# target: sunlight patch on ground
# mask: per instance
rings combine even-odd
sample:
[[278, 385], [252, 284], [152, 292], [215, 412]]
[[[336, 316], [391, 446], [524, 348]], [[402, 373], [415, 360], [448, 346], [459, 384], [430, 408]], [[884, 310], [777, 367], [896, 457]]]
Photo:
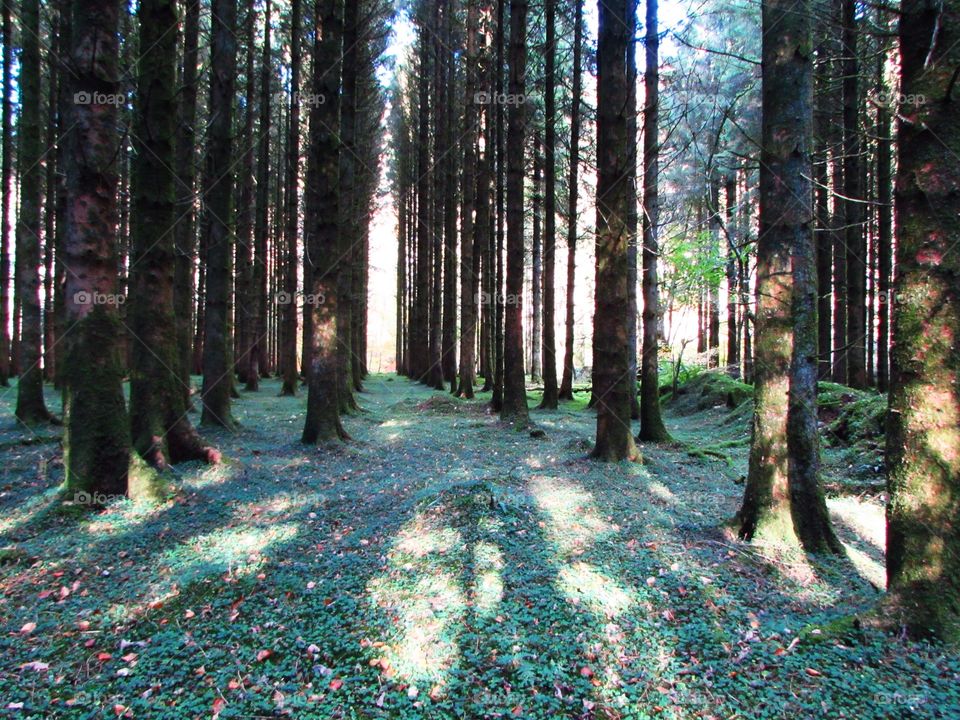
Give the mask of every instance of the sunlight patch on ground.
[[421, 558], [432, 553], [446, 553], [463, 543], [459, 532], [449, 527], [439, 527], [434, 519], [419, 515], [406, 526], [401, 531], [394, 546], [395, 550], [417, 558]]
[[38, 514], [52, 506], [61, 491], [61, 487], [53, 487], [35, 496], [26, 499], [19, 508], [13, 510], [5, 509], [4, 517], [0, 518], [0, 533], [5, 533], [23, 524], [27, 523]]
[[173, 503], [170, 501], [161, 503], [136, 502], [124, 499], [110, 504], [105, 511], [101, 513], [85, 525], [85, 531], [95, 538], [101, 535], [119, 531], [126, 531], [144, 523], [160, 514], [169, 510]]
[[236, 520], [255, 523], [269, 521], [285, 520], [302, 511], [311, 509], [322, 510], [325, 506], [327, 501], [325, 496], [320, 493], [301, 493], [297, 494], [282, 494], [260, 501], [252, 501], [241, 505], [233, 512]]
[[645, 485], [652, 495], [670, 504], [674, 504], [677, 502], [677, 498], [671, 490], [664, 484], [658, 481], [652, 480]]
[[563, 567], [559, 570], [557, 583], [561, 591], [575, 603], [584, 602], [595, 615], [614, 618], [624, 612], [632, 602], [629, 592], [612, 579], [582, 561]]
[[528, 486], [537, 505], [550, 519], [546, 529], [549, 537], [561, 555], [582, 551], [584, 547], [613, 532], [615, 528], [599, 516], [589, 493], [575, 485], [558, 479], [536, 476], [529, 481]]
[[234, 480], [240, 475], [241, 469], [237, 463], [226, 460], [215, 465], [206, 465], [199, 473], [192, 473], [185, 477], [183, 483], [184, 487], [192, 489], [200, 489], [224, 484]]
[[879, 551], [886, 552], [886, 530], [885, 509], [880, 504], [862, 501], [855, 497], [846, 496], [828, 499], [827, 503], [831, 514], [856, 533], [861, 540], [869, 543]]
[[878, 562], [865, 553], [848, 543], [843, 543], [844, 547], [847, 553], [849, 559], [860, 576], [878, 588], [885, 589], [886, 585], [886, 571], [884, 565]]
[[490, 615], [495, 611], [503, 597], [504, 588], [502, 576], [502, 571], [504, 563], [502, 553], [499, 548], [491, 543], [480, 541], [473, 547], [473, 554], [475, 573], [473, 601], [478, 612], [482, 615]]

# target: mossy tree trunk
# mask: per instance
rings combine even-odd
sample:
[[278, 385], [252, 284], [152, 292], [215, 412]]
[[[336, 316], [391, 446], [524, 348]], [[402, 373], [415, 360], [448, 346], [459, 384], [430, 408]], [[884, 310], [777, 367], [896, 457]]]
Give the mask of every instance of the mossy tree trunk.
[[217, 453], [203, 444], [187, 417], [188, 407], [181, 383], [174, 298], [175, 247], [173, 230], [176, 220], [175, 174], [170, 170], [174, 165], [176, 134], [176, 35], [165, 30], [178, 22], [175, 0], [141, 0], [139, 5], [140, 47], [145, 49], [139, 61], [133, 139], [130, 288], [131, 296], [129, 317], [132, 351], [130, 402], [133, 447], [151, 465], [162, 470], [168, 463], [201, 458], [215, 460]]
[[340, 249], [340, 142], [337, 132], [340, 123], [341, 53], [343, 46], [343, 0], [322, 0], [316, 7], [324, 31], [316, 34], [313, 59], [312, 97], [317, 100], [310, 108], [307, 176], [305, 206], [306, 247], [304, 272], [305, 282], [305, 312], [312, 316], [309, 341], [311, 345], [306, 419], [301, 440], [306, 444], [347, 438], [340, 420], [340, 362], [338, 350], [338, 256]]
[[598, 45], [598, 99], [597, 154], [598, 162], [593, 381], [597, 412], [596, 444], [592, 456], [605, 461], [634, 460], [639, 456], [632, 434], [629, 382], [636, 382], [630, 375], [628, 344], [628, 278], [627, 263], [629, 232], [627, 224], [628, 194], [632, 191], [628, 166], [630, 159], [627, 113], [628, 99], [628, 75], [626, 56], [630, 43], [629, 30], [625, 22], [628, 0], [609, 0], [600, 5]]
[[960, 169], [955, 159], [960, 150], [960, 128], [957, 124], [956, 68], [960, 65], [960, 2], [956, 0], [918, 0], [904, 5], [900, 22], [901, 94], [913, 101], [900, 106], [898, 169], [895, 190], [897, 276], [894, 281], [893, 340], [887, 443], [890, 499], [887, 510], [887, 577], [895, 618], [914, 636], [934, 635], [954, 644], [960, 643], [960, 413], [960, 353], [956, 350], [960, 331], [960, 259], [956, 247], [960, 232], [956, 209], [960, 200]]
[[20, 334], [17, 346], [19, 376], [15, 414], [19, 421], [28, 425], [50, 421], [43, 395], [43, 375], [41, 366], [42, 338], [39, 265], [41, 261], [41, 211], [43, 187], [43, 147], [41, 137], [41, 72], [39, 0], [25, 0], [21, 7], [22, 45], [18, 86], [21, 108], [18, 130], [19, 142], [18, 160], [20, 191], [20, 202], [17, 217], [15, 269], [15, 286], [20, 305]]
[[118, 289], [117, 190], [118, 174], [118, 103], [108, 100], [119, 96], [118, 39], [119, 3], [104, 3], [100, 0], [72, 0], [69, 88], [71, 101], [80, 97], [90, 102], [71, 102], [65, 158], [67, 219], [64, 259], [66, 271], [66, 331], [64, 337], [64, 407], [65, 413], [64, 458], [67, 487], [75, 491], [121, 494], [127, 493], [131, 449], [129, 424], [123, 393], [122, 329], [115, 300]]
[[760, 229], [757, 252], [757, 300], [754, 421], [746, 489], [740, 516], [740, 536], [744, 539], [760, 539], [789, 544], [799, 540], [809, 552], [840, 549], [833, 535], [818, 478], [819, 455], [816, 410], [816, 385], [818, 368], [815, 259], [811, 154], [813, 121], [811, 17], [809, 3], [790, 0], [767, 0], [763, 5], [763, 111], [760, 186]]
[[558, 395], [560, 399], [573, 400], [573, 392], [572, 388], [574, 372], [575, 285], [577, 230], [577, 210], [579, 171], [579, 149], [581, 114], [583, 31], [583, 0], [575, 0], [573, 47], [572, 83], [567, 215], [567, 267], [566, 290], [565, 341], [562, 376]]
[[659, 242], [658, 236], [659, 208], [659, 45], [657, 0], [647, 0], [646, 17], [645, 56], [646, 60], [644, 80], [645, 88], [643, 165], [644, 163], [642, 228], [643, 234], [642, 265], [642, 293], [643, 297], [640, 406], [640, 440], [659, 442], [669, 441], [670, 437], [662, 420], [659, 391], [659, 358], [658, 327], [659, 303], [658, 268]]
[[[518, 426], [526, 425], [529, 421], [525, 382], [523, 340], [524, 230], [524, 160], [526, 103], [517, 101], [509, 105], [507, 135], [507, 230], [506, 289], [502, 304], [504, 309], [504, 347], [503, 396], [501, 418]], [[509, 95], [517, 100], [526, 94], [525, 80], [527, 61], [527, 0], [510, 0]]]
[[206, 273], [203, 354], [202, 423], [232, 428], [235, 424], [230, 407], [233, 386], [232, 335], [229, 315], [231, 286], [233, 198], [234, 177], [233, 162], [233, 111], [236, 68], [236, 0], [214, 0], [212, 12], [210, 103], [204, 195], [206, 242]]

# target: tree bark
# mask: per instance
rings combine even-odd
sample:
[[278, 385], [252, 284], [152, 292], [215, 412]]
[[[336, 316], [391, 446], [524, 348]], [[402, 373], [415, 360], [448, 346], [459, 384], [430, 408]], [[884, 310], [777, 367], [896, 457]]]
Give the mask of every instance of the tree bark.
[[956, 123], [956, 69], [960, 63], [960, 1], [919, 0], [902, 5], [900, 22], [901, 94], [911, 100], [899, 105], [898, 162], [895, 205], [897, 238], [893, 315], [893, 341], [887, 447], [889, 503], [887, 507], [887, 543], [888, 614], [914, 637], [933, 635], [951, 644], [960, 643], [960, 537], [957, 532], [960, 483], [960, 358], [956, 345], [960, 332], [960, 261], [954, 245], [960, 232], [956, 210], [960, 197], [960, 169], [955, 159], [960, 150], [960, 130]]
[[546, 37], [545, 58], [545, 90], [544, 171], [545, 177], [543, 271], [543, 316], [542, 357], [543, 395], [540, 409], [556, 409], [558, 405], [558, 394], [556, 356], [556, 315], [555, 310], [556, 298], [555, 275], [556, 237], [556, 20], [556, 8], [554, 3], [546, 3], [545, 12]]
[[11, 342], [9, 329], [10, 321], [10, 302], [9, 289], [10, 267], [10, 204], [13, 197], [13, 166], [12, 162], [13, 108], [12, 94], [13, 34], [11, 3], [2, 3], [2, 38], [3, 42], [2, 59], [3, 70], [2, 111], [2, 135], [0, 151], [2, 155], [2, 166], [0, 166], [0, 214], [0, 386], [9, 386], [10, 368]]
[[508, 108], [507, 147], [507, 228], [506, 293], [501, 304], [504, 308], [504, 344], [503, 399], [500, 418], [519, 427], [528, 424], [529, 420], [525, 382], [523, 341], [524, 227], [524, 159], [526, 103], [519, 101], [526, 93], [525, 81], [527, 60], [526, 36], [528, 0], [510, 0], [509, 93], [515, 100]]
[[646, 10], [645, 63], [645, 101], [643, 127], [643, 162], [644, 166], [642, 231], [643, 235], [642, 264], [642, 292], [643, 296], [640, 413], [640, 429], [638, 440], [661, 442], [669, 441], [670, 437], [663, 422], [660, 408], [658, 323], [659, 311], [658, 264], [659, 248], [658, 234], [659, 226], [659, 66], [658, 0], [647, 0]]
[[299, 234], [300, 131], [301, 40], [300, 36], [301, 22], [301, 0], [291, 0], [291, 50], [291, 96], [285, 174], [286, 194], [285, 198], [286, 210], [284, 234], [284, 248], [285, 262], [283, 278], [283, 295], [276, 295], [284, 300], [280, 307], [282, 330], [282, 352], [283, 381], [280, 394], [284, 396], [295, 396], [297, 392], [298, 373], [297, 368], [297, 345], [298, 319], [296, 299], [298, 290], [297, 267], [298, 262], [297, 245]]
[[20, 305], [20, 335], [17, 347], [19, 376], [15, 414], [20, 423], [30, 425], [49, 421], [51, 417], [45, 405], [41, 364], [42, 348], [42, 310], [40, 298], [41, 228], [41, 209], [43, 198], [43, 149], [41, 137], [41, 86], [40, 19], [39, 0], [25, 0], [21, 8], [22, 42], [18, 87], [21, 109], [18, 131], [19, 141], [18, 162], [20, 189], [20, 205], [17, 217], [15, 272], [15, 286]]
[[629, 238], [626, 217], [628, 211], [629, 177], [629, 139], [626, 113], [628, 98], [626, 56], [629, 46], [628, 29], [624, 21], [628, 0], [607, 0], [599, 8], [598, 60], [597, 151], [598, 164], [593, 379], [593, 389], [597, 410], [596, 444], [591, 456], [604, 461], [637, 460], [639, 456], [631, 431], [630, 382], [636, 382], [630, 376], [628, 341], [628, 285], [627, 259]]
[[229, 314], [231, 285], [232, 247], [230, 222], [233, 214], [233, 107], [236, 66], [236, 0], [214, 0], [212, 16], [210, 103], [211, 116], [208, 129], [207, 164], [204, 179], [206, 250], [206, 273], [203, 353], [202, 424], [233, 428], [235, 424], [231, 409], [231, 397], [233, 386], [233, 368], [231, 348], [232, 329]]
[[575, 8], [574, 23], [570, 141], [567, 218], [567, 267], [566, 290], [565, 341], [562, 378], [558, 395], [560, 399], [573, 400], [574, 350], [574, 330], [575, 322], [574, 311], [577, 229], [577, 214], [580, 128], [581, 118], [580, 112], [582, 85], [583, 19], [583, 0], [574, 0]]

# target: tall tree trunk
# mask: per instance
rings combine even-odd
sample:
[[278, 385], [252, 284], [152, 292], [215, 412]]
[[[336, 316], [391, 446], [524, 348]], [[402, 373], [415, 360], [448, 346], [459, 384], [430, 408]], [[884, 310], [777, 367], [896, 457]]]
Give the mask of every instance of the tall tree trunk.
[[231, 395], [233, 387], [233, 364], [231, 358], [231, 324], [229, 316], [231, 285], [232, 248], [230, 223], [233, 215], [233, 108], [236, 67], [236, 0], [213, 0], [211, 48], [210, 113], [207, 146], [207, 163], [204, 178], [204, 194], [206, 246], [206, 273], [203, 354], [202, 422], [207, 425], [217, 425], [231, 428], [235, 425], [231, 409]]
[[255, 312], [255, 298], [253, 260], [255, 205], [254, 197], [256, 145], [255, 137], [256, 95], [255, 64], [256, 11], [252, 3], [247, 9], [244, 25], [245, 40], [244, 105], [243, 127], [239, 143], [239, 150], [241, 154], [239, 199], [237, 207], [235, 307], [236, 353], [236, 368], [240, 381], [257, 388], [258, 379], [250, 376], [258, 375], [257, 358], [254, 354]]
[[960, 168], [955, 160], [960, 150], [960, 129], [957, 125], [956, 69], [960, 64], [960, 2], [956, 0], [920, 0], [902, 5], [900, 25], [901, 93], [914, 101], [900, 105], [897, 182], [895, 203], [897, 238], [894, 290], [890, 407], [888, 418], [887, 449], [889, 502], [887, 508], [887, 573], [890, 615], [916, 637], [931, 634], [953, 644], [960, 643], [960, 536], [957, 531], [960, 514], [960, 356], [956, 345], [960, 332], [960, 259], [954, 246], [960, 233], [956, 209], [960, 200]]
[[314, 9], [322, 24], [322, 32], [316, 32], [313, 57], [312, 95], [318, 102], [311, 103], [305, 205], [305, 313], [312, 316], [309, 341], [311, 345], [306, 419], [301, 440], [306, 444], [348, 438], [340, 422], [340, 403], [338, 394], [342, 387], [338, 377], [342, 370], [338, 350], [339, 314], [338, 255], [342, 250], [339, 234], [340, 212], [340, 142], [337, 135], [340, 123], [341, 69], [341, 54], [343, 47], [343, 0], [319, 0]]
[[195, 149], [198, 84], [198, 48], [200, 4], [187, 2], [183, 22], [183, 52], [180, 79], [175, 165], [179, 180], [175, 190], [178, 200], [174, 238], [176, 251], [174, 281], [175, 320], [177, 328], [177, 367], [185, 402], [190, 403], [190, 394], [194, 308], [194, 263], [196, 255], [195, 168]]
[[271, 76], [273, 71], [271, 48], [271, 1], [266, 0], [264, 10], [264, 42], [261, 59], [259, 113], [257, 144], [256, 206], [254, 230], [254, 256], [251, 283], [252, 296], [250, 305], [251, 321], [250, 357], [247, 366], [246, 390], [253, 391], [259, 390], [259, 377], [269, 375], [271, 370], [270, 355], [268, 351], [268, 246], [268, 227], [270, 167]]
[[168, 463], [201, 458], [215, 460], [218, 455], [203, 444], [187, 417], [188, 407], [179, 372], [174, 299], [175, 241], [170, 229], [176, 221], [176, 175], [170, 170], [175, 164], [177, 35], [166, 30], [177, 23], [176, 0], [141, 0], [139, 6], [139, 46], [145, 50], [138, 63], [138, 85], [133, 137], [131, 232], [132, 249], [130, 325], [132, 348], [130, 398], [132, 447], [152, 466], [164, 470]]
[[[494, 305], [494, 381], [492, 389], [491, 409], [498, 413], [502, 411], [504, 400], [505, 316], [504, 293], [504, 250], [506, 243], [506, 214], [505, 195], [506, 163], [506, 118], [503, 103], [496, 103], [496, 174], [495, 181], [496, 203], [496, 245], [494, 249], [495, 265], [495, 291], [492, 297]], [[506, 50], [506, 7], [509, 0], [498, 0], [494, 94], [506, 92], [505, 84]]]
[[[720, 311], [719, 300], [719, 281], [708, 277], [707, 284], [707, 335], [708, 367], [719, 367], [719, 358]], [[711, 259], [719, 258], [720, 252], [720, 236], [722, 229], [722, 218], [720, 212], [720, 176], [715, 170], [711, 175], [709, 182], [709, 198], [708, 203], [709, 213], [710, 241], [711, 245], [710, 252]]]
[[597, 157], [598, 161], [593, 381], [593, 389], [597, 410], [596, 444], [591, 456], [604, 461], [636, 460], [639, 456], [632, 434], [629, 383], [636, 381], [629, 377], [628, 320], [627, 256], [629, 239], [626, 218], [630, 188], [628, 123], [626, 115], [628, 100], [626, 54], [630, 44], [628, 37], [631, 31], [625, 22], [628, 0], [608, 0], [600, 5], [598, 43]]
[[541, 363], [540, 353], [541, 347], [542, 320], [542, 162], [540, 134], [538, 129], [534, 134], [533, 151], [533, 184], [532, 213], [531, 284], [532, 306], [531, 311], [530, 371], [531, 381], [535, 383], [540, 381]]
[[[502, 304], [504, 308], [504, 376], [501, 419], [522, 426], [529, 422], [525, 383], [523, 341], [524, 227], [524, 160], [526, 103], [515, 102], [510, 105], [508, 112], [507, 143], [507, 230], [506, 291]], [[509, 89], [509, 94], [515, 98], [524, 97], [527, 61], [527, 0], [510, 0]]]
[[0, 170], [0, 249], [0, 386], [9, 386], [11, 345], [9, 328], [10, 324], [10, 206], [13, 196], [13, 166], [12, 161], [13, 107], [12, 95], [13, 31], [11, 7], [12, 3], [4, 2], [2, 6], [3, 73], [2, 110], [2, 149], [2, 166]]
[[55, 50], [47, 55], [48, 80], [47, 85], [47, 130], [44, 142], [46, 147], [52, 149], [46, 154], [45, 177], [44, 249], [43, 314], [43, 362], [44, 380], [54, 382], [56, 378], [57, 337], [55, 331], [54, 304], [54, 290], [55, 266], [61, 264], [60, 259], [55, 253], [56, 235], [57, 160], [56, 148], [59, 136], [58, 117], [59, 80], [58, 73], [58, 52], [63, 53], [64, 48], [60, 43], [61, 28], [67, 23], [61, 23], [56, 8], [50, 8], [50, 29]]
[[429, 345], [431, 269], [430, 264], [432, 236], [433, 232], [430, 193], [430, 91], [431, 66], [430, 13], [425, 2], [420, 11], [419, 51], [418, 114], [417, 144], [418, 152], [416, 178], [417, 207], [416, 252], [416, 275], [410, 355], [414, 377], [421, 382], [426, 382], [430, 364]]
[[[889, 323], [891, 303], [892, 219], [893, 206], [892, 191], [892, 167], [891, 114], [887, 103], [882, 102], [877, 105], [876, 125], [877, 145], [876, 149], [877, 195], [877, 253], [879, 301], [877, 305], [878, 320], [877, 331], [877, 386], [880, 391], [887, 392], [889, 383], [889, 359], [890, 337]], [[879, 93], [886, 94], [885, 85], [882, 80], [887, 53], [885, 47], [878, 61], [879, 67]]]
[[639, 223], [637, 201], [637, 83], [636, 41], [638, 0], [627, 0], [625, 21], [628, 27], [628, 45], [626, 58], [628, 99], [626, 108], [627, 126], [628, 179], [629, 189], [626, 200], [625, 219], [628, 236], [627, 257], [627, 343], [629, 374], [628, 388], [630, 396], [631, 419], [638, 420], [640, 416], [638, 397], [638, 299], [637, 295], [638, 275], [638, 227]]
[[556, 409], [558, 405], [556, 354], [556, 319], [555, 310], [556, 298], [555, 275], [556, 237], [556, 97], [556, 8], [554, 3], [546, 3], [545, 12], [546, 35], [545, 60], [545, 93], [544, 170], [545, 178], [543, 270], [543, 308], [542, 371], [544, 388], [540, 409]]
[[[461, 322], [458, 396], [466, 398], [474, 398], [476, 331], [478, 300], [478, 288], [474, 257], [480, 257], [479, 243], [475, 249], [475, 224], [473, 216], [478, 192], [477, 169], [477, 146], [482, 107], [478, 97], [479, 15], [480, 11], [479, 2], [468, 3], [467, 11], [464, 106], [464, 127], [463, 136], [464, 154], [461, 190], [462, 196], [461, 224], [460, 287]], [[481, 221], [478, 210], [477, 222]]]
[[22, 40], [18, 86], [21, 108], [18, 131], [19, 141], [18, 161], [20, 190], [20, 204], [17, 220], [15, 268], [16, 292], [20, 302], [21, 324], [18, 352], [19, 379], [15, 414], [19, 421], [27, 425], [49, 421], [51, 417], [46, 407], [43, 394], [43, 376], [41, 366], [42, 342], [42, 310], [40, 297], [41, 227], [41, 211], [43, 187], [43, 149], [41, 137], [41, 86], [40, 17], [39, 0], [25, 0], [21, 8]]
[[297, 391], [297, 341], [298, 323], [296, 298], [297, 294], [297, 244], [299, 232], [300, 124], [301, 35], [301, 0], [291, 0], [291, 50], [291, 96], [285, 172], [286, 198], [286, 211], [284, 235], [284, 254], [283, 297], [285, 301], [280, 307], [282, 327], [282, 355], [283, 377], [281, 396], [295, 396]]
[[847, 347], [847, 381], [852, 387], [864, 389], [867, 385], [865, 357], [866, 327], [866, 239], [864, 229], [863, 191], [861, 163], [858, 37], [856, 14], [857, 0], [843, 0], [843, 54], [844, 58], [843, 87], [844, 165], [846, 271]]
[[725, 203], [727, 251], [726, 275], [727, 287], [727, 373], [734, 378], [740, 378], [739, 339], [739, 330], [737, 322], [737, 303], [738, 299], [737, 274], [738, 236], [736, 229], [737, 181], [735, 168], [726, 178], [725, 187]]
[[670, 437], [662, 420], [659, 391], [659, 358], [658, 327], [659, 305], [658, 268], [659, 244], [658, 238], [659, 222], [659, 60], [658, 10], [657, 0], [646, 0], [645, 69], [644, 79], [645, 97], [643, 128], [643, 205], [642, 224], [643, 238], [642, 261], [642, 292], [643, 296], [640, 413], [640, 440], [659, 442], [669, 441]]
[[558, 395], [560, 399], [573, 400], [572, 388], [574, 371], [574, 329], [575, 323], [574, 310], [577, 228], [577, 215], [580, 125], [581, 121], [580, 107], [581, 103], [583, 36], [583, 0], [574, 0], [575, 7], [574, 24], [570, 140], [567, 217], [567, 265], [565, 331], [565, 343], [562, 378]]
[[457, 392], [457, 229], [458, 211], [457, 202], [458, 152], [453, 148], [458, 139], [454, 137], [454, 112], [456, 93], [456, 73], [452, 47], [454, 42], [453, 29], [455, 7], [453, 2], [448, 2], [445, 7], [443, 64], [447, 98], [445, 114], [443, 121], [444, 135], [448, 151], [443, 160], [443, 170], [445, 199], [444, 206], [444, 297], [442, 331], [442, 372], [444, 381], [450, 384], [452, 394]]
[[130, 463], [130, 432], [122, 386], [121, 329], [117, 302], [93, 302], [93, 298], [117, 298], [117, 222], [118, 102], [105, 100], [119, 97], [119, 3], [104, 3], [100, 0], [72, 0], [70, 58], [71, 72], [66, 76], [71, 98], [65, 165], [68, 210], [64, 261], [66, 268], [66, 332], [64, 338], [65, 429], [63, 442], [66, 486], [74, 491], [120, 495], [127, 492]]
[[810, 52], [811, 17], [807, 0], [765, 0], [763, 4], [763, 113], [760, 181], [760, 231], [758, 242], [755, 407], [748, 476], [740, 518], [742, 539], [763, 539], [787, 544], [799, 540], [809, 552], [841, 549], [832, 532], [818, 475], [819, 456], [816, 411], [817, 353], [815, 258], [812, 198], [812, 58]]

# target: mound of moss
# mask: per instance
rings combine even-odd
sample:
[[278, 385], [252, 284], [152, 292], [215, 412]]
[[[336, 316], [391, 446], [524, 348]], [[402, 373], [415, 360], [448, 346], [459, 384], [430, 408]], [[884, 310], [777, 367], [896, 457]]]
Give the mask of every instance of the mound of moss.
[[680, 415], [687, 415], [718, 407], [725, 407], [731, 410], [738, 408], [745, 402], [753, 399], [753, 387], [718, 371], [700, 373], [687, 382], [678, 387], [676, 394], [668, 398], [671, 411]]

